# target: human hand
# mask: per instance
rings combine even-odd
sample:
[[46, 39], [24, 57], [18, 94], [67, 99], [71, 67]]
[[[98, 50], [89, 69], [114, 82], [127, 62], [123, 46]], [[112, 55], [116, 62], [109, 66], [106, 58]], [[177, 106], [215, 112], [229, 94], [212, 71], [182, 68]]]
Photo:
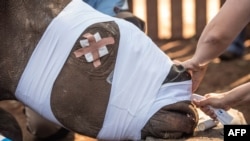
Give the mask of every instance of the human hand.
[[207, 93], [209, 94], [205, 94], [204, 99], [198, 100], [193, 100], [193, 103], [198, 107], [206, 114], [212, 118], [215, 119], [217, 118], [216, 114], [215, 114], [213, 109], [210, 107], [223, 109], [225, 110], [229, 110], [230, 108], [231, 107], [227, 105], [224, 100], [225, 94], [226, 93]]
[[192, 92], [195, 92], [199, 86], [202, 80], [203, 79], [207, 69], [207, 65], [201, 66], [200, 66], [197, 64], [193, 62], [194, 61], [190, 59], [183, 62], [180, 62], [176, 60], [175, 59], [174, 63], [179, 64], [180, 64], [186, 69], [189, 71], [192, 77]]

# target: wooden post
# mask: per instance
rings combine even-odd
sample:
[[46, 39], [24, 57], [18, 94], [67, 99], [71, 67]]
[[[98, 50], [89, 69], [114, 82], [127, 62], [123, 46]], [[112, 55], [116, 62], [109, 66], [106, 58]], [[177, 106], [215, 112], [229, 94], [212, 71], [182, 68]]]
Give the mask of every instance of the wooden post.
[[205, 26], [207, 21], [206, 20], [206, 0], [196, 0], [196, 11], [195, 9], [196, 18], [195, 22], [196, 26], [195, 24], [196, 30], [196, 37], [199, 37]]
[[146, 26], [148, 35], [151, 39], [155, 40], [159, 38], [158, 35], [158, 17], [157, 4], [157, 0], [146, 0], [147, 10], [146, 9], [147, 13], [146, 12], [147, 16], [147, 21]]
[[175, 39], [179, 39], [183, 37], [182, 34], [183, 29], [182, 27], [183, 23], [182, 16], [182, 0], [171, 0], [171, 7], [172, 19], [171, 17], [172, 27], [171, 31], [172, 33], [172, 38]]
[[133, 4], [132, 0], [127, 0], [129, 9], [129, 11], [133, 13], [133, 9], [132, 6], [133, 8]]

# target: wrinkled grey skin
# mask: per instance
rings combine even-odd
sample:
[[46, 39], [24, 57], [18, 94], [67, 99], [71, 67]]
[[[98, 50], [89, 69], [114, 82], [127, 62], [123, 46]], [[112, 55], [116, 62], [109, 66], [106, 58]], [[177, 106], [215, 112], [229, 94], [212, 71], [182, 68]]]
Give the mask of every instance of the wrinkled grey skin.
[[[20, 77], [25, 67], [27, 62], [40, 38], [47, 26], [54, 17], [67, 5], [70, 0], [1, 0], [0, 3], [0, 69], [0, 100], [4, 100], [15, 99], [14, 95], [16, 87], [18, 83]], [[0, 115], [1, 122], [6, 121], [0, 124], [0, 131], [4, 131], [2, 134], [6, 136], [17, 141], [21, 141], [22, 137], [21, 130], [16, 121], [11, 115], [1, 110]], [[13, 138], [13, 134], [15, 138]]]
[[0, 3], [0, 36], [1, 34], [0, 43], [1, 43], [0, 50], [0, 69], [1, 67], [0, 76], [0, 100], [9, 99], [13, 99], [14, 93], [20, 77], [26, 65], [28, 60], [32, 53], [35, 47], [50, 21], [71, 1], [69, 0], [2, 0]]

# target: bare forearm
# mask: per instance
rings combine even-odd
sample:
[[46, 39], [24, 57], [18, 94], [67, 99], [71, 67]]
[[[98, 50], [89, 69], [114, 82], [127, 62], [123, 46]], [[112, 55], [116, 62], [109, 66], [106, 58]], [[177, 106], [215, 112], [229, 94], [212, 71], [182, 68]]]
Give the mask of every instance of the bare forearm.
[[[248, 0], [234, 1], [236, 0], [227, 0], [225, 4], [223, 6], [220, 11], [209, 23], [205, 28], [198, 42], [196, 51], [194, 57], [192, 58], [194, 62], [198, 65], [202, 65], [206, 64], [218, 56], [225, 51], [228, 46], [250, 21], [250, 5], [250, 1]], [[239, 5], [237, 6], [234, 5]]]
[[[197, 64], [201, 66], [203, 66], [207, 64], [212, 60], [217, 57], [222, 53], [225, 51], [228, 46], [230, 42], [230, 39], [226, 39], [225, 37], [219, 36], [214, 35], [214, 33], [207, 33], [207, 35], [205, 31], [206, 36], [201, 36], [201, 37], [197, 45], [197, 48], [195, 53], [192, 59]], [[208, 29], [209, 31], [209, 26]]]
[[243, 104], [247, 103], [245, 102], [250, 102], [250, 82], [243, 84], [235, 88], [230, 91], [227, 92], [225, 96], [223, 101], [224, 101], [226, 105], [228, 105], [232, 107], [237, 106]]
[[192, 90], [195, 91], [198, 87], [206, 72], [207, 64], [224, 52], [229, 45], [250, 21], [250, 0], [242, 0], [238, 1], [234, 0], [227, 0], [219, 12], [207, 25], [203, 31], [199, 39], [196, 50], [194, 56], [190, 59], [183, 62], [182, 61], [182, 65], [191, 72], [193, 85]]

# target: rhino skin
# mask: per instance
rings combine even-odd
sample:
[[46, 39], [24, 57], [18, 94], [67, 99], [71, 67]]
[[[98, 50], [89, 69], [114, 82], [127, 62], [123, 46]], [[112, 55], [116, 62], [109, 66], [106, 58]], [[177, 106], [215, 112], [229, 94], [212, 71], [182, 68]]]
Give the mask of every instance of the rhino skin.
[[[0, 40], [1, 44], [0, 51], [0, 100], [17, 100], [14, 94], [20, 78], [30, 57], [46, 28], [52, 20], [71, 0], [17, 0], [4, 0], [0, 2], [0, 33], [1, 37]], [[72, 90], [78, 92], [79, 87], [73, 84], [79, 84], [78, 80], [72, 81], [68, 78], [78, 78], [75, 72], [80, 69], [73, 71], [72, 67], [76, 65], [72, 53], [71, 54], [65, 64], [65, 66], [60, 74], [53, 87], [53, 90], [52, 99], [55, 99], [51, 103], [58, 106], [51, 109], [56, 113], [56, 117], [62, 122], [67, 125], [67, 128], [75, 132], [92, 137], [96, 137], [102, 125], [103, 120], [108, 102], [108, 95], [100, 96], [92, 102], [90, 101], [83, 101], [85, 96], [90, 100], [89, 96], [85, 95], [80, 99], [69, 97], [71, 96], [63, 95], [58, 99], [56, 99], [55, 95], [66, 94]], [[187, 120], [192, 120], [190, 128], [185, 131], [175, 131], [176, 133], [171, 133], [171, 137], [178, 138], [185, 134], [191, 135], [198, 121], [198, 116], [192, 106], [190, 113], [191, 118]], [[80, 103], [87, 107], [93, 107], [93, 102], [95, 106], [93, 111], [88, 110], [84, 111], [93, 113], [78, 113], [73, 111], [70, 113], [60, 113], [61, 110], [57, 111], [58, 108], [68, 107], [67, 112], [71, 111], [72, 102], [74, 102], [75, 106]], [[155, 123], [152, 118], [142, 131], [144, 139], [148, 135], [154, 135], [154, 126], [148, 126], [148, 124]], [[74, 88], [62, 88], [61, 84], [66, 82], [71, 84], [68, 86], [74, 86]], [[99, 76], [94, 73], [94, 75], [90, 75], [89, 80], [95, 79]], [[74, 120], [70, 121], [70, 116], [77, 118], [82, 118], [80, 121]], [[71, 122], [75, 125], [79, 125], [78, 122], [83, 124], [80, 127], [70, 126]], [[180, 112], [176, 112], [182, 114], [180, 115], [186, 117], [186, 113]], [[87, 117], [91, 115], [97, 118], [91, 119]], [[105, 73], [105, 78], [110, 72], [111, 68], [109, 72]], [[92, 123], [91, 124], [87, 121], [83, 121], [89, 119]], [[165, 111], [173, 112], [166, 108]], [[176, 123], [170, 123], [169, 127]], [[186, 106], [190, 107], [190, 102]], [[167, 117], [170, 119], [175, 119], [172, 117]], [[102, 86], [106, 88], [111, 86]], [[67, 117], [67, 121], [63, 120]], [[177, 130], [181, 128], [176, 127]], [[113, 66], [114, 62], [110, 65]], [[67, 102], [68, 99], [71, 103]], [[154, 119], [158, 119], [158, 117]]]
[[0, 24], [0, 33], [1, 37], [0, 39], [1, 43], [0, 52], [0, 69], [1, 67], [0, 76], [0, 100], [15, 99], [14, 95], [18, 82], [25, 67], [33, 51], [41, 37], [46, 28], [54, 17], [71, 1], [69, 0], [42, 0], [44, 1], [36, 0], [22, 0], [18, 1], [12, 0], [5, 0], [0, 2], [0, 15], [1, 19]]

